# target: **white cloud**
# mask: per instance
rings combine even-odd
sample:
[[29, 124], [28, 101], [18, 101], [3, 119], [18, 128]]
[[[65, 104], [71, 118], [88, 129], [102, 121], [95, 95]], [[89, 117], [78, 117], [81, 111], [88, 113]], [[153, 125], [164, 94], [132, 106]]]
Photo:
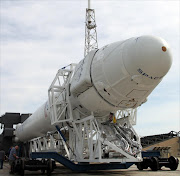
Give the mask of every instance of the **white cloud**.
[[[85, 10], [87, 6], [87, 1], [83, 0], [75, 1], [52, 1], [38, 0], [36, 1], [1, 1], [1, 23], [0, 30], [1, 34], [0, 57], [1, 84], [0, 97], [0, 115], [8, 111], [26, 113], [30, 113], [36, 110], [47, 98], [47, 90], [55, 75], [58, 69], [73, 62], [78, 62], [82, 59], [84, 46]], [[95, 8], [96, 16], [99, 47], [116, 41], [147, 34], [160, 36], [166, 40], [171, 46], [174, 59], [173, 64], [171, 69], [162, 82], [153, 92], [150, 96], [148, 102], [140, 108], [137, 129], [140, 134], [150, 134], [154, 132], [160, 133], [170, 129], [178, 130], [176, 125], [179, 118], [179, 63], [179, 1], [103, 1], [94, 1], [92, 3], [92, 7]], [[170, 122], [171, 113], [173, 113], [174, 119]], [[157, 128], [156, 124], [162, 124], [161, 128]], [[164, 104], [158, 104], [161, 102], [167, 102]], [[159, 111], [163, 108], [163, 112]]]
[[173, 130], [174, 131], [179, 131], [180, 127], [180, 123], [179, 114], [180, 116], [179, 106], [180, 104], [176, 102], [176, 104], [171, 102], [169, 103], [166, 104], [168, 105], [162, 105], [158, 104], [156, 108], [154, 107], [147, 107], [143, 112], [139, 112], [138, 115], [137, 126], [136, 124], [135, 129], [138, 131], [136, 132], [142, 136], [152, 135], [156, 134], [167, 133]]

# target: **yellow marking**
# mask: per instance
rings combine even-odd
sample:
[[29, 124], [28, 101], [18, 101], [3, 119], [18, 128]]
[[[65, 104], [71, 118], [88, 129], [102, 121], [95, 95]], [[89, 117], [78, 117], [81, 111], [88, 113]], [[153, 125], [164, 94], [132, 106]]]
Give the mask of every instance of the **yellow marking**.
[[113, 123], [116, 123], [116, 118], [117, 117], [113, 116]]

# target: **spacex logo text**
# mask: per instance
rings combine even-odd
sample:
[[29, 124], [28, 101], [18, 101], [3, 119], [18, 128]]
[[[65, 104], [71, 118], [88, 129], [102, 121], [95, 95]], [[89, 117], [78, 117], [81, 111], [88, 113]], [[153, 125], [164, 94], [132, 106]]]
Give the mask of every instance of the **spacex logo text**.
[[164, 76], [160, 77], [153, 77], [144, 72], [143, 70], [139, 68], [137, 71], [142, 75], [147, 77], [151, 79], [158, 80], [156, 79], [160, 79]]

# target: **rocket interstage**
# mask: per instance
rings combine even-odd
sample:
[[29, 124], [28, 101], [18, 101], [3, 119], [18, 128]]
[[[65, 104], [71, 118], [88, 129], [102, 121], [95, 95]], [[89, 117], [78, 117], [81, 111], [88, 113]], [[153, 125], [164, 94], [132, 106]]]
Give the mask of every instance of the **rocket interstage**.
[[[162, 79], [170, 69], [172, 62], [172, 55], [168, 44], [162, 38], [151, 36], [142, 36], [137, 38], [133, 38], [123, 41], [113, 43], [105, 46], [98, 50], [98, 49], [92, 51], [82, 60], [77, 65], [69, 81], [59, 93], [57, 93], [57, 100], [59, 103], [59, 114], [61, 114], [61, 119], [67, 120], [66, 119], [72, 112], [74, 120], [82, 119], [93, 113], [94, 116], [98, 121], [99, 117], [102, 121], [106, 121], [110, 112], [115, 112], [118, 110], [123, 110], [131, 108], [136, 108], [146, 101], [148, 96], [161, 81]], [[16, 139], [24, 142], [40, 136], [44, 136], [49, 131], [55, 130], [55, 128], [52, 124], [50, 110], [50, 102], [48, 101], [44, 104], [21, 125], [18, 125], [15, 131]], [[59, 124], [60, 128], [64, 125], [63, 123]]]

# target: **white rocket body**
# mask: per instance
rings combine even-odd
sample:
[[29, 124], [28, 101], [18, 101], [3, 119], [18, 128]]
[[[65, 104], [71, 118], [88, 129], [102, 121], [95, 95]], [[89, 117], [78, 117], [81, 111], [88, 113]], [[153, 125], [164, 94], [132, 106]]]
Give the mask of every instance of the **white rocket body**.
[[[160, 82], [169, 70], [172, 63], [172, 55], [168, 44], [163, 39], [152, 36], [142, 36], [137, 38], [133, 38], [123, 41], [107, 45], [101, 49], [92, 51], [77, 65], [69, 86], [68, 84], [65, 91], [61, 93], [60, 99], [63, 99], [68, 89], [69, 93], [68, 97], [74, 112], [76, 111], [80, 112], [80, 119], [92, 113], [93, 112], [95, 117], [97, 118], [105, 119], [110, 112], [116, 112], [117, 110], [121, 110], [129, 108], [135, 108], [144, 103], [149, 95]], [[17, 139], [24, 142], [37, 137], [45, 135], [49, 131], [55, 130], [55, 127], [51, 125], [48, 101], [22, 124], [17, 126], [15, 133]]]

